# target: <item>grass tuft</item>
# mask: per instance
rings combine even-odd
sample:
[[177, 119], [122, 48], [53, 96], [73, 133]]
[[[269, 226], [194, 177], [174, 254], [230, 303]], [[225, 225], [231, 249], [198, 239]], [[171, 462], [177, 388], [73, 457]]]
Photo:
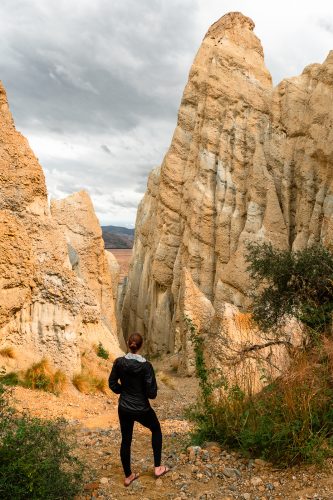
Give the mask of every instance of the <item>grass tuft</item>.
[[6, 386], [16, 386], [20, 384], [19, 374], [16, 372], [9, 372], [5, 374], [0, 376], [0, 383]]
[[44, 358], [39, 362], [32, 365], [23, 375], [22, 385], [29, 388], [34, 389], [42, 390], [47, 392], [51, 392], [57, 394], [63, 390], [66, 384], [67, 380], [65, 374], [59, 370], [53, 371], [48, 361]]
[[109, 353], [103, 346], [101, 342], [99, 342], [98, 346], [96, 348], [96, 352], [97, 356], [103, 359], [108, 360], [109, 358]]
[[175, 388], [174, 382], [170, 376], [166, 373], [162, 371], [161, 371], [159, 372], [158, 373], [158, 377], [157, 375], [158, 380], [162, 382], [165, 385], [174, 390]]
[[67, 383], [67, 377], [62, 371], [58, 370], [54, 371], [46, 359], [43, 359], [39, 362], [34, 364], [24, 372], [10, 372], [0, 376], [0, 383], [7, 386], [14, 386], [19, 385], [27, 388], [41, 390], [58, 394], [64, 389]]
[[99, 392], [106, 393], [107, 391], [107, 383], [105, 378], [97, 376], [92, 371], [85, 369], [80, 373], [73, 376], [72, 382], [79, 392], [86, 393], [86, 394]]

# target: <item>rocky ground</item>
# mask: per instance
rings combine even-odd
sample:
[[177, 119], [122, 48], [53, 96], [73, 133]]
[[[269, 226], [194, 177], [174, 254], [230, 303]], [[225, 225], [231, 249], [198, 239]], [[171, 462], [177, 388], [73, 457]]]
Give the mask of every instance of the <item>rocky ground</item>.
[[190, 446], [189, 435], [192, 426], [184, 417], [184, 409], [195, 401], [197, 390], [196, 381], [190, 378], [180, 378], [173, 372], [166, 369], [167, 364], [160, 362], [156, 364], [160, 391], [154, 406], [161, 420], [164, 436], [164, 460], [172, 469], [169, 474], [157, 480], [153, 477], [152, 458], [149, 432], [139, 426], [135, 428], [132, 452], [133, 470], [140, 473], [140, 478], [127, 488], [123, 487], [123, 475], [118, 456], [120, 440], [117, 416], [117, 399], [113, 394], [101, 395], [83, 395], [71, 389], [59, 397], [53, 395], [20, 388], [15, 389], [16, 406], [28, 410], [33, 414], [43, 418], [62, 416], [69, 420], [78, 436], [79, 454], [89, 465], [87, 471], [84, 494], [76, 500], [100, 499], [111, 500], [137, 498], [143, 500], [168, 499], [172, 500], [189, 499], [204, 500], [208, 499], [229, 500], [237, 499], [248, 500], [291, 499], [300, 500], [312, 499], [333, 500], [333, 461], [327, 461], [322, 468], [306, 466], [285, 470], [277, 470], [270, 464], [261, 460], [249, 459], [223, 449], [213, 443], [207, 443], [202, 448]]

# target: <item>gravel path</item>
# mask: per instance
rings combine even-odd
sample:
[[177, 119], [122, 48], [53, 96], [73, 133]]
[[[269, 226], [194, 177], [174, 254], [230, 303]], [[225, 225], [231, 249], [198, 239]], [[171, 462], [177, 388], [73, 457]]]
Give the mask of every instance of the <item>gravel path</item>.
[[83, 395], [73, 390], [59, 397], [43, 393], [20, 388], [14, 389], [18, 407], [27, 409], [32, 413], [41, 417], [50, 418], [63, 415], [70, 421], [78, 435], [79, 455], [90, 464], [87, 474], [84, 494], [76, 500], [101, 499], [109, 500], [139, 498], [143, 500], [167, 499], [171, 500], [190, 499], [204, 500], [208, 499], [227, 500], [239, 499], [246, 500], [296, 499], [301, 500], [313, 499], [333, 500], [333, 461], [327, 461], [321, 469], [311, 466], [305, 466], [284, 470], [277, 470], [272, 465], [261, 460], [252, 460], [222, 449], [215, 443], [206, 443], [203, 448], [190, 446], [189, 437], [191, 425], [184, 417], [184, 409], [196, 400], [197, 388], [196, 380], [189, 378], [181, 378], [167, 368], [168, 363], [155, 363], [159, 385], [159, 394], [154, 407], [161, 421], [164, 438], [164, 461], [173, 469], [165, 476], [157, 480], [153, 477], [152, 456], [149, 431], [136, 424], [132, 449], [133, 471], [140, 472], [140, 478], [127, 488], [123, 487], [123, 474], [119, 459], [120, 432], [118, 428], [117, 409], [117, 399], [113, 394], [93, 396]]

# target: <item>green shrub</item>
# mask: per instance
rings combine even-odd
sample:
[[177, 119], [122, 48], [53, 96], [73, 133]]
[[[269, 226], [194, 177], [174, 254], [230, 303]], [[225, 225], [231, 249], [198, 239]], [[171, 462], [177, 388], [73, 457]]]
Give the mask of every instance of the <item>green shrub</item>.
[[33, 389], [41, 390], [58, 394], [63, 390], [67, 382], [66, 374], [59, 370], [54, 371], [50, 366], [49, 363], [46, 359], [43, 359], [39, 362], [34, 364], [24, 372], [11, 372], [0, 375], [0, 383], [9, 386], [14, 386], [18, 385]]
[[109, 359], [109, 353], [103, 346], [101, 342], [100, 342], [97, 348], [97, 356], [98, 356], [104, 359]]
[[19, 415], [9, 406], [7, 393], [1, 387], [0, 403], [0, 497], [4, 500], [19, 500], [24, 499], [41, 500], [72, 499], [81, 492], [83, 465], [74, 454], [74, 444], [73, 436], [68, 429], [64, 420], [50, 421], [45, 421], [25, 415]]
[[248, 263], [248, 271], [252, 280], [253, 298], [253, 319], [264, 332], [282, 325], [288, 317], [293, 316], [307, 327], [306, 331], [310, 346], [320, 338], [320, 334], [329, 330], [332, 321], [333, 303], [333, 254], [327, 249], [320, 245], [315, 245], [296, 252], [276, 249], [270, 244], [249, 244], [246, 259]]
[[20, 384], [19, 376], [18, 373], [14, 372], [10, 372], [0, 376], [0, 383], [7, 386], [15, 386]]
[[185, 323], [190, 333], [190, 337], [194, 348], [195, 358], [196, 374], [198, 378], [201, 392], [201, 396], [205, 405], [209, 405], [210, 399], [213, 389], [212, 385], [209, 381], [209, 372], [206, 366], [204, 358], [204, 341], [203, 337], [197, 334], [196, 329], [191, 319], [187, 317], [184, 317]]

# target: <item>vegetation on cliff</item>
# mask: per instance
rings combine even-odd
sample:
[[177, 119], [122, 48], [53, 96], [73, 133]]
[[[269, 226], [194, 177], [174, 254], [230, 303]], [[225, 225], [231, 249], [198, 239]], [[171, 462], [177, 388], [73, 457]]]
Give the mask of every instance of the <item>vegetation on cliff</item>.
[[332, 322], [333, 302], [333, 254], [327, 249], [320, 245], [315, 245], [296, 252], [279, 250], [273, 248], [271, 244], [265, 243], [261, 245], [253, 244], [248, 247], [247, 261], [249, 265], [248, 271], [252, 280], [253, 312], [253, 318], [262, 331], [279, 333], [290, 317], [294, 317], [304, 325], [305, 341], [309, 345], [321, 340], [322, 336], [329, 331]]
[[222, 396], [218, 403], [209, 396], [214, 390], [213, 384], [208, 388], [207, 370], [203, 367], [202, 342], [195, 341], [197, 374], [201, 380], [202, 400], [197, 410], [191, 413], [198, 422], [195, 440], [215, 439], [224, 444], [284, 466], [304, 461], [311, 462], [320, 460], [333, 453], [333, 412], [332, 408], [333, 390], [332, 380], [333, 368], [333, 341], [331, 337], [331, 316], [333, 309], [333, 254], [321, 246], [313, 246], [298, 252], [277, 250], [268, 244], [250, 246], [247, 257], [253, 288], [253, 317], [264, 333], [266, 341], [269, 334], [273, 343], [285, 342], [287, 319], [293, 317], [303, 324], [304, 340], [302, 348], [296, 349], [290, 346], [291, 363], [285, 374], [275, 380], [266, 380], [264, 389], [258, 393], [250, 390], [246, 393], [235, 383], [230, 386], [227, 379], [221, 378]]
[[47, 359], [43, 358], [42, 360], [31, 365], [27, 370], [19, 372], [9, 372], [4, 374], [0, 374], [0, 384], [7, 386], [13, 386], [18, 385], [32, 389], [41, 390], [58, 394], [63, 390], [67, 383], [66, 375], [60, 370], [54, 370]]

